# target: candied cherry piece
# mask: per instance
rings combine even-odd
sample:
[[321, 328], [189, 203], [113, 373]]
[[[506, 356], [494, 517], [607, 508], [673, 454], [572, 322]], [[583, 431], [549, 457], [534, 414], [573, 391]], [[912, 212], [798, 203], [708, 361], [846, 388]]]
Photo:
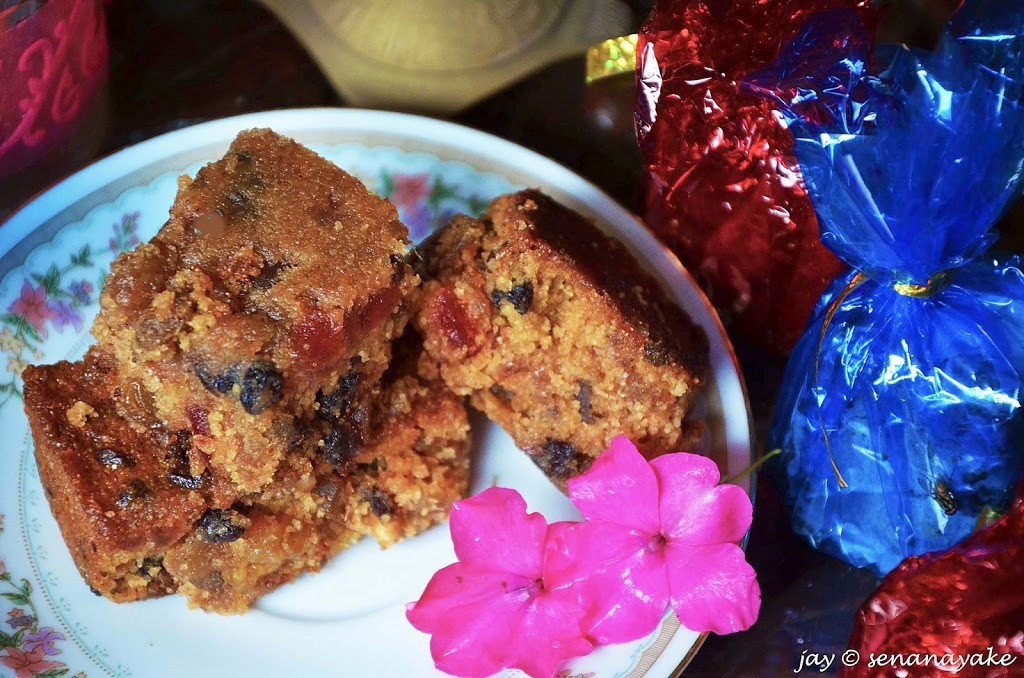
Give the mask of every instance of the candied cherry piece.
[[386, 322], [400, 304], [401, 300], [401, 289], [393, 287], [375, 293], [363, 304], [350, 310], [346, 315], [345, 323], [351, 332], [349, 340], [353, 346], [359, 346], [363, 340]]
[[194, 403], [186, 406], [185, 411], [187, 417], [191, 425], [193, 432], [200, 435], [210, 435], [211, 431], [209, 423], [209, 414], [200, 406]]
[[280, 400], [283, 386], [283, 376], [273, 363], [266, 361], [256, 361], [246, 369], [240, 381], [240, 392], [239, 397], [244, 409], [251, 415], [257, 415], [267, 410]]
[[477, 335], [475, 328], [464, 305], [453, 289], [445, 288], [438, 293], [434, 298], [430, 313], [432, 323], [439, 327], [449, 343], [456, 349], [474, 349]]
[[292, 353], [313, 367], [320, 367], [331, 363], [344, 353], [347, 346], [345, 325], [332, 314], [320, 309], [315, 308], [292, 328], [289, 338]]

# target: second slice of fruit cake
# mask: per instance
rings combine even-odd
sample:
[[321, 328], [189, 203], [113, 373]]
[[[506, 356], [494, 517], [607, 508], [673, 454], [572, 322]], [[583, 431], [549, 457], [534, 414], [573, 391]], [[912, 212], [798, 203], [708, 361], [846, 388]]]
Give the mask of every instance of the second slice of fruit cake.
[[92, 590], [120, 603], [180, 592], [192, 606], [223, 613], [243, 613], [257, 598], [304, 573], [318, 570], [328, 558], [369, 534], [386, 547], [446, 519], [452, 503], [465, 495], [468, 483], [468, 424], [464, 402], [442, 386], [406, 372], [385, 380], [381, 395], [372, 401], [367, 442], [347, 456], [325, 450], [322, 421], [306, 422], [301, 440], [285, 454], [271, 482], [258, 492], [240, 494], [209, 472], [194, 473], [188, 461], [193, 436], [187, 430], [171, 431], [151, 420], [142, 434], [115, 412], [121, 382], [114, 359], [93, 347], [81, 362], [34, 366], [25, 370], [25, 398], [42, 486], [75, 564]]
[[374, 195], [354, 177], [299, 144], [265, 129], [241, 132], [224, 158], [201, 169], [194, 179], [182, 178], [168, 222], [151, 241], [115, 260], [101, 298], [101, 311], [92, 331], [100, 344], [118, 360], [120, 374], [126, 385], [117, 410], [130, 421], [160, 420], [168, 429], [191, 431], [194, 465], [208, 465], [242, 492], [259, 491], [274, 475], [283, 454], [297, 442], [296, 420], [343, 397], [367, 397], [388, 365], [390, 341], [400, 334], [407, 320], [402, 301], [418, 281], [406, 263], [407, 233], [391, 203]]
[[557, 485], [586, 470], [616, 434], [628, 435], [648, 457], [693, 447], [701, 425], [686, 420], [705, 381], [708, 351], [706, 338], [619, 243], [601, 233], [592, 223], [538, 191], [524, 191], [494, 200], [481, 220], [459, 217], [422, 247], [419, 272], [424, 279], [423, 300], [414, 323], [424, 336], [426, 369], [433, 369], [457, 394], [470, 396], [471, 403], [504, 428]]

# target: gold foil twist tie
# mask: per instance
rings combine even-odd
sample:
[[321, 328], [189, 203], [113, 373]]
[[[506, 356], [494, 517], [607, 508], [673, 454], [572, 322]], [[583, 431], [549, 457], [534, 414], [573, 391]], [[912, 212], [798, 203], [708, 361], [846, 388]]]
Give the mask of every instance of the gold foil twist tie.
[[[865, 275], [859, 272], [852, 277], [849, 283], [833, 301], [827, 309], [819, 337], [814, 367], [814, 376], [815, 386], [818, 385], [820, 369], [820, 357], [826, 333], [839, 307], [854, 290], [868, 279]], [[848, 484], [842, 475], [835, 458], [819, 405], [818, 412], [819, 425], [821, 429], [825, 445], [833, 471], [841, 488], [847, 488]]]
[[926, 284], [904, 283], [897, 283], [893, 285], [894, 291], [901, 295], [914, 298], [928, 298], [936, 294], [947, 286], [950, 279], [950, 275], [949, 271], [942, 271], [937, 274], [928, 280]]
[[[826, 333], [840, 306], [856, 288], [865, 282], [868, 278], [863, 274], [858, 272], [851, 279], [848, 285], [840, 292], [827, 309], [819, 337], [814, 367], [814, 376], [815, 386], [818, 385], [820, 369], [820, 357]], [[926, 284], [904, 283], [897, 283], [893, 285], [894, 291], [901, 295], [914, 298], [928, 298], [938, 293], [949, 284], [951, 275], [949, 271], [942, 271], [928, 280]], [[827, 430], [819, 407], [818, 411], [819, 425], [821, 429], [825, 445], [833, 471], [841, 488], [847, 488], [848, 484], [842, 475], [835, 458]]]
[[586, 54], [586, 84], [608, 77], [625, 73], [634, 73], [636, 66], [636, 50], [638, 42], [638, 33], [606, 40], [590, 47]]

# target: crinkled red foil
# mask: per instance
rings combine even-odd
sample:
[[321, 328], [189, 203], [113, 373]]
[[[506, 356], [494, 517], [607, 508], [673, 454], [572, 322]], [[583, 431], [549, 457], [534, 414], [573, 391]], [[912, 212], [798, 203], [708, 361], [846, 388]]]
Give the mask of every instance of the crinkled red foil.
[[717, 307], [739, 332], [778, 354], [788, 353], [804, 329], [813, 307], [829, 282], [845, 268], [821, 243], [814, 210], [800, 179], [791, 136], [769, 103], [740, 90], [742, 77], [773, 62], [812, 12], [842, 7], [860, 7], [869, 26], [879, 18], [865, 0], [658, 0], [649, 20], [641, 29], [637, 63], [640, 84], [636, 119], [638, 139], [649, 169], [644, 211], [646, 220], [703, 282]]
[[[870, 666], [871, 656], [902, 654], [909, 663], [909, 655], [942, 657], [948, 655], [966, 662], [978, 662], [965, 668], [957, 675], [996, 678], [1024, 675], [1024, 487], [1012, 509], [999, 521], [975, 534], [948, 551], [909, 558], [885, 578], [877, 591], [859, 610], [849, 647], [860, 652], [860, 663], [841, 671], [842, 676], [871, 678], [894, 675], [899, 667]], [[914, 678], [943, 678], [953, 673], [933, 666], [906, 668]]]

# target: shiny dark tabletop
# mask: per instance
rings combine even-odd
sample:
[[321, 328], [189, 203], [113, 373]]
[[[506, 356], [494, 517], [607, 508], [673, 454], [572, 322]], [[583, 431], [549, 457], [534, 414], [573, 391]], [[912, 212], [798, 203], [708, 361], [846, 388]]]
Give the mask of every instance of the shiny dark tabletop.
[[[107, 5], [111, 52], [108, 115], [86, 156], [98, 157], [155, 135], [205, 120], [249, 112], [296, 107], [345, 106], [309, 56], [274, 17], [257, 4], [240, 0], [115, 0]], [[802, 652], [835, 653], [845, 649], [856, 610], [878, 583], [873, 576], [816, 553], [791, 533], [780, 503], [763, 475], [759, 483], [748, 556], [759, 576], [764, 601], [759, 620], [750, 631], [725, 637], [710, 636], [684, 674], [688, 676], [792, 676]], [[637, 211], [642, 162], [632, 133], [634, 82], [628, 75], [585, 86], [582, 55], [552, 64], [451, 118], [455, 122], [500, 136], [544, 154], [592, 181], [631, 210]], [[735, 338], [752, 403], [759, 441], [763, 441], [784, 364]], [[1024, 208], [1019, 203], [1003, 224], [1004, 246], [1020, 251], [1024, 245]], [[896, 12], [889, 29], [902, 37], [926, 30], [921, 19], [908, 10]], [[646, 2], [633, 2], [636, 25], [641, 22]], [[14, 208], [13, 198], [0, 206], [0, 214]], [[24, 191], [27, 195], [46, 187], [42, 181]]]

